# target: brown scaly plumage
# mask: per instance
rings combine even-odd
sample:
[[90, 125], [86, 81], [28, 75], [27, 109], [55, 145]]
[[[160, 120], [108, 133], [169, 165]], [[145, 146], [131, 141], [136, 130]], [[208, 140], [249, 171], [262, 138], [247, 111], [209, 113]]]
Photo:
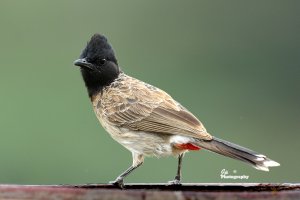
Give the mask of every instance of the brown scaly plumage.
[[191, 113], [177, 102], [169, 95], [165, 92], [153, 86], [121, 73], [119, 77], [112, 82], [110, 86], [104, 87], [102, 92], [94, 96], [93, 97], [93, 105], [96, 115], [103, 125], [110, 124], [108, 125], [139, 131], [139, 130], [157, 133], [176, 134], [207, 140], [211, 140], [212, 136], [206, 132], [206, 130], [200, 121]]
[[103, 88], [101, 92], [92, 96], [92, 100], [95, 113], [103, 127], [110, 133], [113, 138], [131, 151], [137, 150], [143, 152], [143, 155], [160, 157], [172, 155], [177, 155], [186, 151], [186, 149], [181, 149], [175, 145], [169, 145], [173, 135], [178, 135], [206, 140], [211, 140], [212, 136], [206, 132], [205, 128], [197, 118], [173, 99], [165, 92], [155, 87], [124, 74], [120, 73], [119, 77], [113, 81], [110, 85]]
[[144, 156], [154, 156], [158, 157], [174, 155], [178, 157], [178, 168], [175, 180], [170, 182], [172, 184], [180, 184], [181, 176], [181, 164], [184, 153], [190, 150], [198, 150], [202, 148], [245, 162], [260, 170], [268, 171], [268, 167], [280, 166], [279, 164], [263, 155], [246, 148], [212, 136], [208, 133], [202, 124], [194, 115], [181, 105], [165, 92], [151, 85], [127, 75], [120, 70], [113, 50], [104, 36], [96, 33], [91, 39], [81, 54], [80, 59], [76, 60], [74, 64], [80, 67], [83, 78], [93, 105], [95, 113], [101, 124], [112, 137], [130, 151], [132, 152], [133, 164], [114, 181], [112, 183], [123, 188], [123, 179], [130, 173], [144, 162]]

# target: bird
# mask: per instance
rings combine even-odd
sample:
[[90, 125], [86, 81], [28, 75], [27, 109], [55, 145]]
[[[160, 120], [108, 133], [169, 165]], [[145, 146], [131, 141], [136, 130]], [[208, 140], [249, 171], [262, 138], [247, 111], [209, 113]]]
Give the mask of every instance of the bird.
[[159, 157], [174, 156], [178, 158], [177, 172], [174, 180], [168, 182], [169, 184], [176, 185], [180, 185], [182, 176], [181, 171], [183, 157], [187, 152], [205, 149], [215, 153], [241, 161], [250, 165], [259, 170], [265, 171], [269, 171], [269, 167], [275, 167], [281, 164], [261, 154], [249, 149], [222, 139], [220, 139], [210, 134], [196, 116], [175, 100], [166, 92], [156, 87], [128, 75], [123, 71], [119, 65], [114, 51], [107, 39], [103, 34], [96, 33], [91, 38], [81, 53], [79, 59], [74, 61], [74, 65], [79, 67], [84, 82], [95, 114], [100, 123], [113, 139], [122, 145], [132, 153], [132, 165], [110, 183], [120, 188], [124, 188], [124, 178], [137, 168], [143, 164], [145, 157]]

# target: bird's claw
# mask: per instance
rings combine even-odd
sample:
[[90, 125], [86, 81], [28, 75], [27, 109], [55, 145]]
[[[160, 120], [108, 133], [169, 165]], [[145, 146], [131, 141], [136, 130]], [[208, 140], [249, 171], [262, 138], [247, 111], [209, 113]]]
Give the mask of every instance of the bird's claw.
[[181, 185], [181, 181], [177, 179], [175, 179], [171, 181], [168, 181], [168, 184], [173, 185]]
[[117, 178], [116, 180], [108, 182], [110, 183], [108, 184], [111, 184], [115, 186], [120, 188], [121, 189], [125, 188], [124, 187], [123, 179]]

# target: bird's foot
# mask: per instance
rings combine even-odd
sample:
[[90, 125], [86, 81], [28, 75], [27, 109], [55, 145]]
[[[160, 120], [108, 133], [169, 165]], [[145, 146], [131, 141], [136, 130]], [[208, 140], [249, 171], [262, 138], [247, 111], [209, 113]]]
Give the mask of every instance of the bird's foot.
[[115, 186], [120, 188], [121, 189], [125, 188], [124, 187], [123, 179], [118, 177], [116, 180], [108, 182], [110, 183], [108, 184], [111, 184]]
[[168, 182], [169, 185], [178, 185], [176, 186], [181, 185], [181, 181], [179, 179], [175, 179], [173, 180]]

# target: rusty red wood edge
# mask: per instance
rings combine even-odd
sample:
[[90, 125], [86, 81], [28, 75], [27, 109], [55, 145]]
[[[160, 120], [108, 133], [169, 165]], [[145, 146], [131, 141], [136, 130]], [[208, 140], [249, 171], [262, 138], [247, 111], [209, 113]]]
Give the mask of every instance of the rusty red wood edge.
[[199, 199], [197, 198], [206, 199], [258, 199], [300, 199], [300, 183], [221, 183], [189, 183], [178, 186], [154, 183], [152, 184], [125, 184], [126, 189], [121, 189], [109, 184], [93, 184], [71, 185], [6, 185], [4, 184], [0, 185], [0, 200], [5, 199], [41, 199], [45, 200], [50, 199], [121, 199], [145, 199], [147, 196], [147, 199]]
[[[134, 183], [132, 184], [126, 184], [124, 189], [138, 190], [139, 189], [146, 189], [168, 191], [277, 191], [290, 190], [288, 191], [295, 190], [300, 190], [300, 183], [290, 184], [292, 183], [222, 183], [224, 184], [218, 183], [188, 183], [180, 185], [158, 184], [159, 183], [142, 184]], [[116, 187], [112, 185], [108, 184], [85, 184], [83, 185], [59, 185], [59, 187], [77, 188], [90, 189], [116, 189]]]

